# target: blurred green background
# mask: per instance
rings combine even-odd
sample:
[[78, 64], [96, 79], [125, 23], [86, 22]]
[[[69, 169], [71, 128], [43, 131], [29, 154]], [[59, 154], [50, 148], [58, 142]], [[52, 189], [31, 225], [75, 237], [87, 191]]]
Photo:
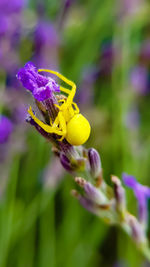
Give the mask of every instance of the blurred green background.
[[[30, 94], [26, 92], [16, 78], [17, 71], [28, 61], [32, 61], [38, 67], [51, 68], [60, 72], [77, 84], [76, 100], [81, 110], [91, 123], [92, 129], [91, 136], [85, 147], [94, 147], [100, 152], [105, 180], [110, 183], [110, 174], [118, 175], [121, 179], [122, 171], [136, 176], [142, 184], [150, 185], [149, 177], [150, 165], [150, 35], [150, 6], [149, 1], [135, 0], [102, 1], [98, 0], [74, 0], [58, 1], [50, 0], [25, 2], [14, 0], [6, 1], [0, 0], [0, 105], [1, 113], [9, 118], [13, 124], [13, 131], [6, 142], [0, 143], [0, 267], [65, 267], [132, 266], [149, 266], [126, 235], [119, 229], [114, 227], [110, 228], [93, 215], [84, 210], [75, 199], [71, 196], [70, 192], [75, 186], [72, 177], [64, 171], [51, 152], [51, 144], [47, 143], [31, 126], [26, 124], [24, 114], [33, 100]], [[136, 207], [133, 194], [127, 190], [129, 210], [136, 214]]]

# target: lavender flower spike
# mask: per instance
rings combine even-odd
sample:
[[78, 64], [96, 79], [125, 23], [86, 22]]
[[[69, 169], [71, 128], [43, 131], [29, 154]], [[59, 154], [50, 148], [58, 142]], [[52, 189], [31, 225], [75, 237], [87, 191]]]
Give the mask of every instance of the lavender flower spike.
[[24, 87], [28, 90], [32, 92], [34, 98], [39, 101], [43, 101], [47, 99], [52, 97], [52, 93], [56, 92], [60, 92], [60, 88], [59, 86], [52, 78], [46, 77], [38, 73], [38, 71], [34, 65], [30, 62], [27, 62], [24, 67], [20, 69], [17, 75], [17, 77], [22, 83]]
[[144, 225], [146, 225], [147, 221], [148, 212], [147, 207], [147, 198], [150, 198], [150, 188], [146, 186], [142, 185], [136, 181], [135, 177], [128, 175], [124, 173], [122, 177], [124, 182], [126, 186], [130, 187], [134, 192], [134, 194], [138, 201], [139, 217], [140, 222]]
[[12, 123], [6, 116], [0, 115], [0, 144], [2, 144], [8, 141], [9, 138], [11, 133], [12, 133], [13, 128], [13, 124]]

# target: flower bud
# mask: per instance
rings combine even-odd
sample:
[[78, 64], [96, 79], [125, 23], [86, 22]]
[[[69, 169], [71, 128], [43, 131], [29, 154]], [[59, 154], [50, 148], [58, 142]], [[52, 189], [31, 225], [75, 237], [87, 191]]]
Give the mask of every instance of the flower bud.
[[146, 240], [143, 228], [142, 229], [141, 225], [135, 217], [131, 215], [129, 215], [129, 218], [128, 223], [131, 229], [131, 234], [134, 240], [137, 244], [138, 245], [147, 243], [146, 242]]
[[73, 170], [72, 165], [71, 167], [71, 162], [70, 161], [67, 157], [62, 151], [60, 154], [60, 161], [62, 165], [68, 172], [72, 172]]
[[80, 177], [76, 177], [75, 180], [75, 181], [78, 185], [84, 189], [85, 196], [96, 204], [101, 205], [106, 204], [108, 201], [106, 197], [100, 189], [98, 189], [93, 185], [89, 182], [88, 182], [84, 179]]
[[84, 190], [86, 194], [87, 197], [93, 201], [98, 204], [102, 204], [107, 203], [107, 199], [105, 195], [98, 189], [90, 183], [88, 181], [84, 186]]
[[116, 202], [117, 208], [119, 212], [123, 215], [124, 212], [126, 208], [125, 193], [124, 189], [121, 184], [121, 182], [118, 177], [114, 176], [112, 176], [111, 179], [114, 184], [114, 191]]
[[88, 150], [88, 155], [90, 166], [90, 170], [91, 174], [94, 178], [98, 178], [101, 174], [102, 169], [101, 166], [101, 162], [99, 154], [94, 148], [92, 148]]
[[94, 213], [95, 215], [97, 213], [98, 209], [99, 208], [95, 207], [95, 203], [91, 200], [83, 196], [79, 195], [78, 199], [79, 199], [80, 204], [87, 210], [90, 212]]

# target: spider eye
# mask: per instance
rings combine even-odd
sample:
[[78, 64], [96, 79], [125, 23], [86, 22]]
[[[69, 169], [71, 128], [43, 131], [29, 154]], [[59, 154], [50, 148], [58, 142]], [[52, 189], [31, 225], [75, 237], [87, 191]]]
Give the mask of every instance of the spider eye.
[[80, 114], [75, 114], [72, 119], [68, 122], [67, 126], [67, 130], [66, 139], [71, 145], [75, 145], [76, 146], [84, 144], [88, 139], [90, 135], [91, 129], [90, 125], [88, 121], [84, 116]]

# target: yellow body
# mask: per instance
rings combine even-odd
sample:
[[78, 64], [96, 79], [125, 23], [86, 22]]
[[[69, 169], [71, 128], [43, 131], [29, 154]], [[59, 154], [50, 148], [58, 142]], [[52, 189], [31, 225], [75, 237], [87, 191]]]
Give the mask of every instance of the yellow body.
[[85, 143], [89, 137], [91, 129], [90, 125], [88, 121], [84, 116], [80, 114], [75, 114], [72, 119], [67, 123], [67, 127], [66, 139], [71, 145], [75, 145], [76, 146], [81, 145]]
[[28, 112], [35, 122], [43, 129], [47, 132], [50, 133], [54, 133], [61, 136], [60, 141], [61, 141], [65, 138], [71, 145], [75, 145], [76, 146], [81, 145], [85, 143], [89, 137], [91, 129], [90, 125], [88, 121], [84, 116], [79, 113], [79, 109], [76, 103], [72, 102], [76, 91], [76, 85], [71, 81], [66, 78], [62, 75], [57, 72], [49, 70], [41, 69], [38, 71], [44, 71], [49, 72], [56, 75], [72, 87], [72, 90], [67, 89], [60, 86], [60, 90], [68, 94], [68, 98], [66, 100], [64, 99], [57, 102], [62, 102], [62, 104], [60, 105], [55, 105], [58, 107], [59, 111], [57, 116], [53, 124], [51, 125], [46, 124], [39, 120], [34, 114], [31, 107], [29, 108]]

